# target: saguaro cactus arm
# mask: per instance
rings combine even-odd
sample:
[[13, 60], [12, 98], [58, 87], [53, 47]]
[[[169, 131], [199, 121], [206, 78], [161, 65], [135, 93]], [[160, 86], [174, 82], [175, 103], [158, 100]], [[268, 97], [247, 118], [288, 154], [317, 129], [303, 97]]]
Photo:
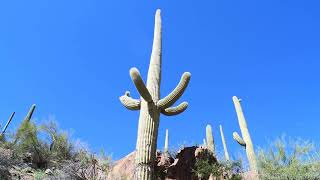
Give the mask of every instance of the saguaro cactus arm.
[[15, 112], [13, 112], [9, 118], [1, 133], [2, 136], [5, 132], [8, 126], [12, 120], [12, 119], [15, 114]]
[[132, 110], [140, 110], [141, 105], [141, 101], [136, 99], [131, 98], [130, 93], [129, 91], [126, 91], [124, 95], [119, 98], [121, 102], [127, 109]]
[[168, 116], [171, 116], [179, 114], [183, 112], [187, 109], [188, 105], [188, 103], [186, 102], [184, 102], [175, 107], [171, 107], [164, 109], [161, 110], [161, 113]]
[[142, 79], [140, 74], [137, 68], [134, 67], [130, 69], [130, 76], [136, 87], [139, 93], [144, 100], [148, 102], [152, 102], [153, 101], [148, 89], [146, 88], [145, 84]]
[[172, 105], [180, 98], [187, 87], [191, 77], [191, 73], [187, 72], [185, 72], [182, 76], [180, 81], [179, 83], [173, 91], [168, 95], [164, 98], [160, 100], [157, 102], [157, 106], [162, 109], [164, 109], [170, 107]]
[[240, 136], [237, 132], [233, 132], [233, 139], [236, 141], [242, 146], [246, 147], [246, 143], [245, 142]]

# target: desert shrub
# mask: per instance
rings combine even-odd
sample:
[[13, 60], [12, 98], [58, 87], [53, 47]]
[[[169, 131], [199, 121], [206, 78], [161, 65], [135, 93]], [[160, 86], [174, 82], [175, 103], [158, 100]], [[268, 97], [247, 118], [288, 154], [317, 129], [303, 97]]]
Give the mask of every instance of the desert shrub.
[[46, 178], [47, 176], [44, 171], [39, 170], [39, 171], [34, 172], [34, 176], [33, 174], [34, 177], [34, 180], [42, 180]]
[[50, 158], [56, 160], [54, 161], [59, 161], [68, 160], [72, 158], [73, 154], [73, 146], [69, 139], [68, 134], [67, 132], [60, 130], [59, 129], [57, 125], [54, 121], [48, 121], [50, 122], [44, 124], [40, 126], [40, 130], [42, 130], [49, 137], [46, 143], [49, 145], [50, 157]]
[[284, 137], [283, 137], [276, 140], [270, 144], [270, 147], [263, 149], [258, 150], [258, 158], [259, 172], [261, 179], [270, 180], [280, 180], [284, 179], [291, 180], [318, 180], [320, 176], [320, 161], [319, 154], [312, 142], [299, 139], [289, 139], [289, 141]]
[[99, 165], [102, 171], [107, 172], [109, 172], [111, 168], [112, 163], [112, 159], [111, 156], [107, 155], [104, 150], [101, 150], [97, 158], [98, 158], [99, 162]]
[[66, 174], [67, 174], [70, 179], [89, 180], [101, 180], [106, 179], [106, 176], [111, 166], [111, 159], [109, 156], [101, 157], [95, 157], [95, 155], [89, 152], [84, 150], [81, 150], [77, 152], [76, 159], [75, 161], [69, 161], [63, 164], [62, 171]]
[[12, 142], [6, 142], [6, 147], [12, 150], [14, 154], [15, 158], [19, 158], [23, 159], [27, 163], [31, 163], [37, 168], [45, 168], [51, 163], [56, 164], [71, 159], [77, 153], [73, 152], [73, 147], [68, 135], [65, 131], [60, 130], [54, 121], [50, 121], [42, 125], [37, 126], [36, 124], [31, 121], [24, 120], [21, 124], [13, 138]]
[[225, 179], [236, 180], [242, 180], [241, 176], [242, 170], [240, 161], [233, 161], [221, 162], [211, 161], [208, 159], [198, 159], [196, 162], [194, 172], [195, 173], [202, 179], [207, 179], [211, 176], [218, 177], [224, 177]]
[[70, 140], [69, 134], [65, 131], [61, 130], [54, 121], [49, 121], [41, 125], [36, 125], [33, 121], [27, 120], [23, 120], [16, 132], [11, 134], [7, 133], [5, 139], [0, 137], [0, 169], [5, 166], [4, 170], [8, 171], [12, 165], [31, 168], [35, 168], [34, 179], [44, 179], [47, 175], [43, 172], [47, 168], [54, 168], [52, 177], [53, 176], [59, 179], [99, 180], [106, 179], [106, 175], [110, 169], [111, 165], [111, 158], [102, 151], [100, 154], [96, 155], [88, 150], [87, 146], [83, 146], [83, 143], [79, 141], [74, 142]]
[[39, 129], [35, 124], [31, 121], [24, 120], [21, 124], [14, 138], [14, 141], [12, 146], [14, 155], [18, 158], [24, 158], [27, 162], [31, 161], [36, 167], [44, 167], [48, 161], [47, 157], [49, 156], [48, 145], [44, 142], [40, 141], [38, 137]]

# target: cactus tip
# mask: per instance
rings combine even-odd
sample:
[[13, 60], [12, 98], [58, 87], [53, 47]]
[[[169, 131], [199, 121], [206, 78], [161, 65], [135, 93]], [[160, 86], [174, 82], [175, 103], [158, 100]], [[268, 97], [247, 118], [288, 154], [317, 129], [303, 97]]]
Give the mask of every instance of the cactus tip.
[[191, 73], [189, 72], [185, 72], [183, 75], [188, 77], [189, 79], [191, 77]]
[[136, 77], [140, 75], [138, 74], [140, 74], [138, 69], [136, 67], [132, 67], [130, 70], [130, 76], [132, 77]]

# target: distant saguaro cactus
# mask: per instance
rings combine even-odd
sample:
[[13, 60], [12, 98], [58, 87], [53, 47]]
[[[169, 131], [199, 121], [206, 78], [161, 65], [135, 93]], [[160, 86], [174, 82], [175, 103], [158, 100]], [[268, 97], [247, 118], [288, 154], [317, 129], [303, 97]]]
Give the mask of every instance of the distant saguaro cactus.
[[230, 160], [228, 151], [224, 135], [222, 126], [220, 124], [220, 132], [223, 146], [224, 150], [225, 157], [226, 161], [229, 161]]
[[169, 146], [168, 148], [169, 144], [169, 133], [167, 128], [166, 130], [165, 141], [164, 152], [167, 158], [169, 154]]
[[215, 150], [214, 139], [213, 137], [211, 125], [208, 124], [206, 127], [206, 141], [207, 147], [215, 156]]
[[128, 91], [122, 96], [120, 98], [121, 103], [128, 109], [133, 110], [140, 110], [140, 113], [138, 129], [138, 134], [136, 146], [135, 170], [134, 179], [139, 180], [149, 180], [154, 179], [154, 164], [155, 160], [160, 113], [170, 116], [179, 114], [186, 110], [188, 103], [184, 102], [175, 107], [170, 107], [181, 97], [189, 82], [191, 75], [189, 72], [183, 74], [179, 83], [175, 89], [167, 96], [160, 100], [161, 63], [162, 52], [161, 21], [160, 10], [156, 10], [155, 21], [153, 45], [146, 86], [143, 81], [137, 68], [130, 68], [130, 74], [131, 78], [141, 96], [140, 100], [131, 98]]
[[35, 110], [36, 106], [34, 103], [30, 108], [24, 120], [26, 121], [30, 121]]
[[0, 136], [3, 136], [5, 133], [8, 126], [11, 122], [13, 117], [15, 114], [15, 112], [13, 112], [10, 116], [7, 122], [2, 131]]
[[256, 156], [254, 150], [252, 141], [250, 136], [245, 118], [240, 104], [240, 100], [235, 96], [233, 96], [233, 100], [235, 108], [237, 115], [240, 128], [242, 136], [242, 139], [240, 136], [237, 132], [233, 132], [233, 137], [241, 146], [245, 147], [248, 160], [251, 171], [255, 172], [256, 173], [258, 172], [257, 165]]

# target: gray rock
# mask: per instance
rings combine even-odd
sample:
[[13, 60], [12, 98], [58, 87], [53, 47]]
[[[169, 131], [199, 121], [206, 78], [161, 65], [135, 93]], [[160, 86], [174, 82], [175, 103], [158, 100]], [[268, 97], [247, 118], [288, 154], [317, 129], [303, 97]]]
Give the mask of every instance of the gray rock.
[[53, 175], [53, 173], [51, 169], [46, 169], [45, 172], [45, 174], [49, 175]]

